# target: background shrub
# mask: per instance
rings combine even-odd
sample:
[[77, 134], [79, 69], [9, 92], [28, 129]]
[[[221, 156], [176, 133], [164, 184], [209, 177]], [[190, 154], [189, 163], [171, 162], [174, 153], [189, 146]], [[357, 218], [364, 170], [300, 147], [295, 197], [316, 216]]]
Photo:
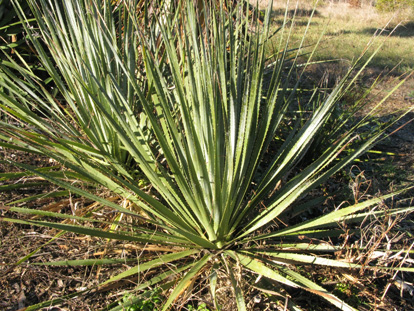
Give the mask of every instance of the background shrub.
[[376, 3], [376, 7], [379, 11], [388, 12], [392, 12], [398, 10], [410, 8], [413, 9], [414, 7], [414, 0], [378, 0]]

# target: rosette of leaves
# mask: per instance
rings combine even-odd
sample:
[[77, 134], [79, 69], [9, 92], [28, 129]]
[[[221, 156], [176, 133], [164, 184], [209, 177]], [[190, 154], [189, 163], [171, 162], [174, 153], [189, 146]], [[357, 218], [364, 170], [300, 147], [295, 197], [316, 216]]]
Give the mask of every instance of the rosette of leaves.
[[[36, 29], [26, 29], [43, 65], [58, 89], [56, 97], [46, 89], [28, 67], [4, 64], [0, 66], [1, 85], [10, 91], [0, 93], [1, 109], [20, 124], [0, 122], [1, 145], [49, 157], [60, 163], [65, 170], [39, 169], [20, 162], [14, 164], [80, 196], [111, 209], [119, 215], [113, 221], [13, 206], [3, 207], [9, 211], [37, 215], [25, 220], [10, 216], [1, 218], [6, 221], [50, 227], [70, 232], [152, 246], [139, 258], [139, 264], [105, 281], [101, 286], [149, 271], [151, 276], [137, 286], [137, 292], [156, 286], [169, 291], [161, 310], [168, 310], [181, 294], [196, 283], [200, 275], [207, 275], [213, 301], [216, 296], [218, 271], [224, 272], [232, 284], [238, 309], [247, 310], [240, 278], [249, 275], [261, 275], [273, 281], [318, 295], [343, 310], [355, 310], [318, 284], [297, 272], [295, 267], [309, 264], [345, 268], [362, 268], [359, 264], [336, 259], [331, 255], [341, 247], [326, 243], [340, 233], [337, 223], [358, 223], [370, 215], [382, 218], [382, 212], [369, 210], [396, 193], [353, 204], [301, 222], [291, 223], [290, 213], [297, 215], [307, 212], [313, 204], [303, 204], [293, 210], [294, 204], [353, 161], [383, 136], [384, 128], [377, 128], [349, 153], [342, 152], [357, 135], [357, 129], [366, 123], [368, 117], [351, 126], [304, 168], [297, 167], [318, 132], [328, 120], [340, 99], [350, 88], [349, 75], [323, 100], [304, 124], [298, 120], [284, 140], [275, 144], [274, 137], [288, 121], [291, 105], [295, 105], [295, 89], [288, 82], [295, 71], [295, 61], [285, 62], [290, 30], [283, 25], [275, 31], [280, 39], [279, 53], [272, 63], [272, 74], [266, 83], [264, 73], [268, 68], [265, 50], [271, 30], [271, 1], [262, 23], [255, 22], [244, 0], [232, 5], [212, 5], [212, 1], [194, 2], [159, 3], [157, 14], [136, 9], [139, 1], [104, 2], [96, 0], [40, 1], [29, 0], [29, 4], [38, 24]], [[45, 263], [49, 265], [90, 265], [115, 264], [126, 260], [105, 258]], [[389, 210], [387, 216], [411, 211], [411, 207]], [[141, 189], [138, 179], [147, 178], [151, 189]], [[64, 301], [57, 299], [28, 308], [34, 309]], [[110, 200], [95, 189], [104, 189], [119, 200]], [[126, 217], [140, 221], [123, 222]], [[64, 219], [72, 221], [58, 222], [50, 219]], [[25, 20], [24, 12], [20, 10], [21, 19]]]

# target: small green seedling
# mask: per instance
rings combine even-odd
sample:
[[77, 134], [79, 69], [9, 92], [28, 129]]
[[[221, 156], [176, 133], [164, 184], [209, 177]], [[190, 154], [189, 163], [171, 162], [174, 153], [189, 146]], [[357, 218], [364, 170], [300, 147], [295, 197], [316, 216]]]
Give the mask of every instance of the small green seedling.
[[138, 297], [132, 294], [125, 294], [120, 303], [121, 306], [123, 306], [125, 311], [158, 311], [157, 305], [159, 305], [162, 300], [160, 296], [160, 291], [157, 289], [151, 292], [146, 292]]
[[199, 304], [197, 308], [191, 305], [188, 305], [187, 308], [188, 311], [210, 311], [205, 303]]

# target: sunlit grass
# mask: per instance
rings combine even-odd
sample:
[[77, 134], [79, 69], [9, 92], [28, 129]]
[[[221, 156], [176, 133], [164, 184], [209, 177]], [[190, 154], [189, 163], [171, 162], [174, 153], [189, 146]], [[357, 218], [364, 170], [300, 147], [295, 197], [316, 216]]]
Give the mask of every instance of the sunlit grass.
[[[317, 7], [309, 28], [306, 43], [312, 47], [320, 38], [321, 34], [325, 33], [320, 45], [313, 57], [315, 61], [335, 59], [350, 64], [362, 54], [375, 34], [381, 34], [376, 43], [371, 48], [383, 44], [382, 48], [369, 64], [370, 68], [385, 69], [392, 69], [397, 66], [396, 70], [400, 73], [404, 73], [414, 69], [414, 15], [405, 14], [378, 13], [374, 7], [366, 6], [359, 8], [351, 8], [347, 3], [340, 3]], [[299, 44], [307, 25], [308, 19], [313, 9], [308, 5], [301, 3], [298, 7], [302, 14], [296, 17], [293, 38]], [[274, 24], [280, 24], [283, 19], [282, 10], [280, 14], [274, 14]], [[292, 4], [292, 10], [296, 9]]]

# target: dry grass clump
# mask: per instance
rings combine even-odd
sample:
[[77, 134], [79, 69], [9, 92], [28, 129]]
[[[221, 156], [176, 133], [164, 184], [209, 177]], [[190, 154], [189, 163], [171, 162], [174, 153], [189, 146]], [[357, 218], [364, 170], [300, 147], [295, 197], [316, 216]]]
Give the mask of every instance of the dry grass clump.
[[318, 10], [322, 16], [337, 21], [358, 22], [362, 24], [372, 23], [385, 25], [389, 24], [389, 26], [394, 27], [401, 23], [409, 21], [414, 18], [410, 9], [402, 10], [395, 12], [379, 12], [375, 7], [368, 3], [362, 3], [360, 7], [351, 6], [349, 3], [336, 3], [330, 2], [322, 6], [318, 7]]
[[328, 4], [319, 8], [318, 9], [322, 16], [334, 20], [350, 21], [357, 20], [363, 23], [368, 23], [373, 21], [378, 22], [380, 18], [385, 25], [390, 18], [390, 14], [382, 14], [377, 11], [373, 6], [369, 5], [363, 5], [360, 7], [355, 7], [351, 6], [347, 3], [335, 3], [329, 2]]
[[[414, 15], [413, 9], [407, 8], [395, 11], [396, 12], [382, 12], [377, 9], [372, 1], [349, 1], [338, 2], [330, 1], [323, 1], [300, 0], [296, 1], [292, 1], [288, 3], [292, 10], [296, 8], [310, 12], [316, 5], [317, 11], [317, 16], [329, 19], [335, 22], [342, 21], [358, 23], [364, 25], [371, 23], [386, 25], [388, 24], [391, 27], [395, 27], [401, 23], [403, 24], [413, 20]], [[287, 2], [282, 0], [275, 0], [273, 5], [274, 11], [286, 9]], [[270, 0], [258, 0], [258, 7], [263, 10], [268, 4]], [[257, 1], [250, 0], [251, 5], [256, 5]]]

